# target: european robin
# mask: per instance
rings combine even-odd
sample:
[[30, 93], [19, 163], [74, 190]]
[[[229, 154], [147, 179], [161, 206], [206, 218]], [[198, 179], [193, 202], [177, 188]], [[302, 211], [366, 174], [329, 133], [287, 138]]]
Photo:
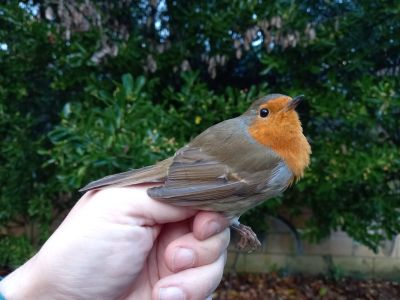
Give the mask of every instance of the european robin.
[[193, 207], [197, 209], [220, 212], [228, 218], [232, 228], [237, 230], [241, 236], [239, 247], [255, 248], [261, 245], [252, 229], [238, 222], [239, 217], [247, 210], [281, 193], [297, 179], [301, 177], [310, 160], [311, 148], [303, 132], [299, 117], [295, 109], [303, 96], [292, 98], [279, 94], [271, 94], [256, 100], [245, 113], [238, 117], [221, 122], [209, 128], [196, 137], [188, 144], [177, 151], [174, 156], [153, 165], [105, 177], [90, 183], [80, 190], [85, 191], [113, 186], [125, 186], [143, 183], [160, 183], [160, 186], [149, 188], [147, 192], [150, 197], [173, 205]]

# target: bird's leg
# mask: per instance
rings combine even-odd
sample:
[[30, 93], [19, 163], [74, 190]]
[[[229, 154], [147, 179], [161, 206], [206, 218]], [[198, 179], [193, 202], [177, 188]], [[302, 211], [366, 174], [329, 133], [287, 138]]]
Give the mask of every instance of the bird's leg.
[[237, 245], [240, 250], [247, 249], [250, 251], [253, 251], [261, 246], [261, 242], [258, 240], [257, 236], [252, 229], [248, 226], [241, 224], [237, 221], [231, 224], [231, 228], [238, 232], [241, 237], [239, 242]]

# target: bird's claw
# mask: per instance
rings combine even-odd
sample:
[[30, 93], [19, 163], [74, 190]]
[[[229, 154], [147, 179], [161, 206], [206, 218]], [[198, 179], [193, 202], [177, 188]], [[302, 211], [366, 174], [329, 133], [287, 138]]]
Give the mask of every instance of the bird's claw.
[[248, 226], [241, 224], [234, 224], [236, 225], [232, 225], [232, 228], [236, 230], [239, 234], [241, 238], [237, 245], [238, 249], [241, 250], [247, 250], [251, 252], [261, 247], [261, 243], [258, 239], [257, 236], [252, 229]]

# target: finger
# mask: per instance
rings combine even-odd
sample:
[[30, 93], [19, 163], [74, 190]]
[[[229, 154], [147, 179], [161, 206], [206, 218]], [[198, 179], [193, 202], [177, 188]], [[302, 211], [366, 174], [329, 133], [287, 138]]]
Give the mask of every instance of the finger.
[[153, 290], [153, 299], [158, 299], [162, 300], [173, 299], [203, 300], [210, 296], [217, 287], [221, 280], [226, 259], [226, 251], [214, 262], [207, 265], [189, 269], [173, 274], [160, 280], [155, 286]]
[[164, 258], [167, 266], [172, 272], [176, 272], [185, 269], [207, 265], [216, 261], [221, 254], [225, 252], [228, 246], [230, 237], [230, 232], [227, 228], [219, 233], [214, 235], [207, 239], [202, 241], [195, 238], [192, 232], [186, 234], [173, 241], [166, 249]]
[[214, 212], [204, 211], [200, 211], [195, 217], [193, 223], [193, 231], [196, 238], [200, 240], [204, 240], [222, 231], [229, 226], [229, 220], [225, 217], [218, 213]]
[[159, 263], [158, 270], [159, 276], [163, 277], [167, 276], [173, 273], [164, 258], [165, 256], [165, 252], [169, 245], [183, 236], [189, 233], [191, 220], [186, 220], [184, 221], [171, 223], [164, 225], [161, 233], [158, 239], [156, 255], [157, 255], [157, 260]]

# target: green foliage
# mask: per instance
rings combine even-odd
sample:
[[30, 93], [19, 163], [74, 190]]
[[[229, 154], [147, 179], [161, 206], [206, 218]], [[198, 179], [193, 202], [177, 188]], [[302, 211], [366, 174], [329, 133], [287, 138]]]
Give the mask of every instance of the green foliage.
[[[398, 176], [400, 169], [398, 150], [400, 142], [399, 43], [398, 37], [400, 5], [395, 1], [268, 1], [165, 1], [123, 2], [114, 6], [109, 1], [86, 1], [81, 5], [91, 5], [92, 10], [78, 10], [74, 13], [95, 12], [100, 18], [85, 15], [74, 23], [65, 21], [74, 16], [66, 8], [60, 16], [57, 7], [44, 1], [5, 1], [0, 4], [0, 147], [0, 265], [17, 265], [44, 241], [65, 212], [79, 196], [77, 190], [91, 180], [112, 173], [153, 163], [168, 156], [210, 125], [240, 114], [255, 97], [272, 92], [307, 96], [307, 102], [300, 113], [305, 132], [312, 144], [313, 153], [311, 166], [302, 180], [281, 197], [275, 199], [244, 216], [246, 222], [262, 230], [264, 215], [275, 213], [296, 214], [306, 209], [313, 213], [304, 231], [309, 238], [318, 240], [339, 227], [375, 251], [382, 240], [393, 236], [400, 231], [400, 181]], [[49, 9], [56, 15], [52, 19]]]
[[44, 164], [64, 171], [58, 175], [59, 190], [67, 192], [75, 190], [86, 182], [88, 178], [95, 178], [102, 174], [150, 163], [160, 159], [169, 154], [175, 149], [175, 140], [160, 136], [157, 125], [168, 121], [160, 105], [154, 105], [149, 101], [147, 89], [151, 86], [142, 75], [135, 79], [129, 74], [122, 76], [122, 84], [117, 83], [114, 91], [110, 93], [94, 83], [87, 86], [86, 92], [89, 98], [82, 102], [66, 102], [61, 114], [60, 123], [47, 136], [54, 147], [40, 152], [50, 159]]
[[8, 236], [0, 239], [0, 260], [3, 266], [7, 266], [13, 268], [15, 268], [24, 263], [26, 259], [32, 255], [33, 251], [32, 246], [30, 242], [26, 237], [22, 236], [17, 237], [15, 236]]

